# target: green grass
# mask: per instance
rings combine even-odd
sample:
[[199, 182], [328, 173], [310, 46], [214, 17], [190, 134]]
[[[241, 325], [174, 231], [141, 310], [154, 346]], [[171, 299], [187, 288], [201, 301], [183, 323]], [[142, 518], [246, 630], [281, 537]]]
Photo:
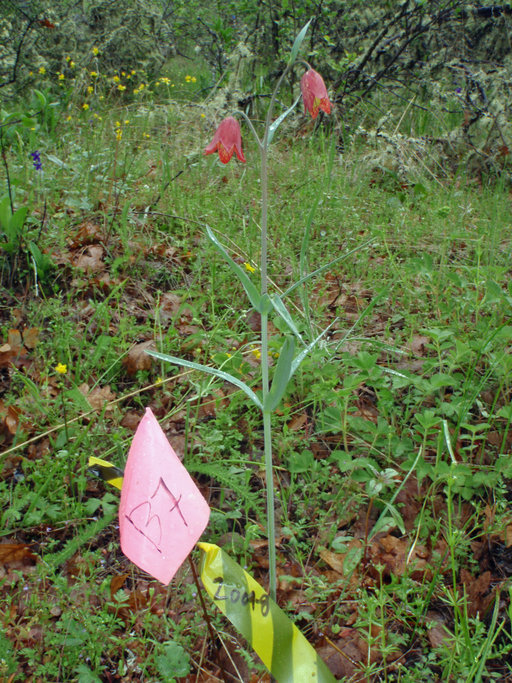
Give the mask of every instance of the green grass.
[[[82, 110], [82, 90], [14, 135], [6, 154], [16, 207], [27, 206], [30, 218], [18, 255], [4, 254], [0, 272], [5, 295], [0, 309], [1, 341], [8, 344], [10, 330], [40, 330], [36, 344], [2, 349], [0, 535], [5, 543], [29, 545], [31, 552], [8, 557], [0, 578], [0, 679], [105, 681], [106, 672], [123, 679], [167, 680], [165, 672], [204, 671], [214, 681], [227, 648], [245, 679], [262, 667], [212, 606], [210, 614], [224, 644], [210, 642], [186, 565], [166, 589], [131, 566], [120, 551], [115, 517], [118, 494], [87, 473], [87, 458], [94, 454], [123, 467], [136, 422], [150, 404], [189, 470], [209, 497], [213, 515], [204, 539], [218, 543], [266, 584], [262, 424], [244, 395], [216, 379], [178, 370], [134, 351], [137, 344], [151, 340], [158, 351], [221, 367], [258, 389], [258, 333], [243, 291], [204, 234], [209, 224], [239, 263], [259, 263], [259, 174], [257, 148], [245, 134], [246, 167], [232, 162], [226, 168], [201, 154], [217, 118], [188, 94], [182, 101], [145, 93], [143, 103], [116, 97]], [[281, 292], [300, 277], [300, 254], [309, 209], [319, 198], [306, 251], [309, 272], [355, 250], [290, 295], [286, 302], [305, 341], [334, 321], [331, 331], [300, 367], [273, 421], [278, 549], [278, 600], [341, 677], [354, 681], [492, 680], [510, 675], [511, 630], [508, 573], [511, 393], [512, 289], [510, 285], [511, 213], [506, 183], [481, 183], [464, 174], [437, 173], [439, 160], [426, 167], [406, 145], [406, 173], [389, 166], [385, 142], [355, 135], [344, 154], [329, 164], [332, 141], [323, 127], [298, 137], [292, 128], [275, 140], [270, 159], [269, 276]], [[428, 121], [408, 115], [403, 124], [408, 135], [423, 134]], [[35, 264], [25, 249], [32, 240], [54, 265]], [[278, 353], [285, 331], [282, 321], [273, 320], [271, 350]], [[35, 172], [27, 155], [38, 148], [44, 171]], [[55, 373], [57, 363], [67, 364], [66, 375]], [[309, 322], [304, 313], [304, 294], [309, 300]]]

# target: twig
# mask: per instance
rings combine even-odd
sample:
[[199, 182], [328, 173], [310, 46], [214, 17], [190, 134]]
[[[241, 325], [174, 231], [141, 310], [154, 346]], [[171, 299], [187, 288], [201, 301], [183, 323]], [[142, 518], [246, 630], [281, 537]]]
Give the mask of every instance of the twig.
[[216, 639], [216, 636], [211, 623], [206, 607], [202, 593], [202, 590], [194, 563], [190, 555], [188, 555], [188, 561], [192, 572], [193, 578], [197, 588], [199, 600], [202, 608], [203, 614], [205, 619], [212, 643], [215, 643]]

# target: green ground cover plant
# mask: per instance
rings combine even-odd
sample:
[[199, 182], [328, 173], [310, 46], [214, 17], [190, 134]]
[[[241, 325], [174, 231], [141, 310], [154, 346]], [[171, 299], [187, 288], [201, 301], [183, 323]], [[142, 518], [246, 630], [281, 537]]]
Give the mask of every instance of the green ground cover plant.
[[[148, 404], [213, 508], [208, 535], [268, 586], [264, 445], [262, 418], [243, 392], [216, 377], [170, 366], [145, 352], [155, 351], [224, 370], [259, 392], [261, 323], [206, 231], [206, 225], [256, 286], [260, 276], [260, 170], [248, 164], [222, 166], [202, 153], [222, 117], [200, 93], [203, 63], [178, 62], [169, 82], [141, 78], [136, 64], [95, 73], [92, 47], [87, 68], [67, 90], [57, 74], [33, 87], [27, 98], [2, 102], [0, 373], [1, 480], [0, 485], [0, 676], [8, 680], [269, 680], [252, 652], [220, 615], [210, 610], [217, 640], [210, 639], [187, 568], [166, 589], [137, 570], [120, 553], [116, 523], [118, 495], [87, 469], [90, 454], [122, 466], [137, 422]], [[302, 339], [310, 341], [331, 326], [297, 370], [272, 418], [277, 599], [341, 681], [495, 680], [511, 676], [510, 536], [509, 485], [511, 477], [512, 289], [510, 283], [511, 219], [508, 177], [438, 165], [432, 148], [420, 159], [412, 142], [355, 131], [340, 154], [337, 133], [321, 115], [314, 123], [297, 110], [285, 120], [269, 151], [270, 216], [268, 270], [270, 289], [281, 294], [310, 272], [317, 275], [288, 293], [287, 303]], [[446, 131], [456, 124], [448, 115], [417, 116], [394, 102], [383, 126], [390, 134], [407, 120], [408, 137], [417, 138], [435, 123]], [[272, 320], [267, 356], [273, 373], [289, 329], [279, 316]], [[244, 156], [258, 156], [257, 145], [244, 133]], [[133, 79], [138, 93], [118, 89]], [[85, 61], [70, 53], [68, 66]], [[354, 111], [354, 132], [363, 113]]]

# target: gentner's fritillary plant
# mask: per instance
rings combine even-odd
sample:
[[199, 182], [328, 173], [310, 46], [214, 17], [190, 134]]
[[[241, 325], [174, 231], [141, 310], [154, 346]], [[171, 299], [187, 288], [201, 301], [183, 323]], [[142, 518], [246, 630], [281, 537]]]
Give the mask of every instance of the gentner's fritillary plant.
[[[246, 121], [257, 142], [260, 153], [261, 173], [261, 208], [260, 289], [256, 287], [245, 270], [240, 267], [228, 254], [211, 229], [207, 226], [207, 235], [241, 282], [252, 306], [261, 316], [261, 393], [257, 394], [243, 381], [221, 370], [157, 352], [149, 352], [157, 358], [214, 375], [233, 384], [243, 391], [262, 413], [263, 422], [267, 509], [267, 532], [269, 551], [269, 593], [275, 601], [276, 595], [276, 555], [271, 417], [281, 400], [290, 380], [306, 356], [328, 330], [325, 330], [307, 345], [303, 341], [283, 300], [285, 295], [269, 294], [267, 268], [268, 203], [268, 150], [277, 129], [282, 122], [293, 110], [300, 99], [300, 95], [290, 107], [273, 120], [276, 98], [283, 80], [297, 64], [306, 64], [307, 70], [302, 77], [300, 86], [305, 112], [316, 118], [320, 110], [330, 114], [331, 105], [325, 84], [320, 74], [304, 62], [296, 60], [298, 53], [309, 26], [309, 21], [295, 39], [288, 62], [275, 87], [268, 107], [262, 138], [258, 134], [249, 118], [243, 112], [238, 112]], [[242, 149], [242, 139], [240, 126], [235, 116], [230, 116], [221, 121], [211, 142], [203, 152], [208, 155], [217, 152], [222, 163], [227, 164], [235, 153], [240, 162], [246, 162]], [[270, 383], [268, 319], [272, 310], [283, 319], [290, 331], [281, 348]], [[296, 353], [296, 343], [301, 343], [302, 348]], [[302, 277], [300, 285], [308, 278]]]

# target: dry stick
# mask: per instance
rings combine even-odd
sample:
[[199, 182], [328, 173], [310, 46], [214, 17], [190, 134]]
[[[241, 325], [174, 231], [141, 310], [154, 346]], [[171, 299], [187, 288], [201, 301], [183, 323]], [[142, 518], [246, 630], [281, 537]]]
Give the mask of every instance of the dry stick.
[[207, 611], [198, 577], [193, 560], [192, 560], [190, 554], [187, 559], [189, 563], [198, 592], [198, 596], [202, 607], [203, 613], [212, 642], [213, 644], [216, 640], [216, 636], [214, 631]]
[[[189, 554], [188, 560], [198, 592], [198, 596], [200, 601], [203, 613], [212, 642], [213, 643], [219, 638], [230, 660], [238, 674], [239, 678], [241, 676], [236, 666], [232, 659], [230, 654], [220, 636], [216, 635], [211, 624], [204, 600], [201, 587], [194, 563], [190, 555]], [[219, 665], [225, 678], [227, 673], [221, 663]]]

